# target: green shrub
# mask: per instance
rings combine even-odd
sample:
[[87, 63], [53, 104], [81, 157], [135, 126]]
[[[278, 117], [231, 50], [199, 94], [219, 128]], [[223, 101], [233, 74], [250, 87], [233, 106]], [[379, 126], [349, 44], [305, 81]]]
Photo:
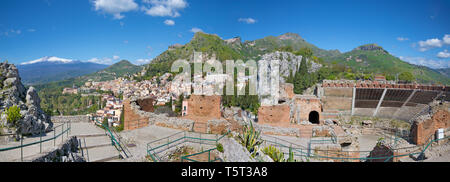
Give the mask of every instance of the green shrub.
[[222, 153], [224, 152], [223, 145], [220, 143], [219, 142], [216, 146], [217, 150]]
[[274, 162], [283, 162], [284, 160], [284, 153], [279, 150], [279, 149], [275, 147], [270, 145], [271, 146], [266, 147], [263, 149], [263, 153], [264, 153], [274, 160]]
[[17, 121], [19, 121], [21, 119], [22, 115], [20, 113], [20, 108], [16, 106], [11, 106], [13, 107], [10, 107], [6, 110], [7, 120], [8, 123], [13, 125], [15, 126], [17, 125]]

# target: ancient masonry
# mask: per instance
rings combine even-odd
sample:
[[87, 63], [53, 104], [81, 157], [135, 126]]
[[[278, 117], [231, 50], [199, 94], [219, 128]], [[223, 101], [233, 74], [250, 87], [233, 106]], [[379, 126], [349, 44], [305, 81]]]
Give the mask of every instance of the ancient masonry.
[[431, 136], [432, 138], [435, 134], [436, 130], [450, 128], [450, 113], [448, 110], [442, 109], [436, 109], [430, 114], [419, 117], [412, 125], [411, 130], [411, 136], [413, 141], [416, 145], [420, 145], [425, 144], [430, 141], [429, 140]]
[[344, 114], [362, 116], [373, 116], [385, 118], [392, 118], [410, 122], [420, 112], [427, 108], [427, 104], [437, 99], [441, 99], [446, 101], [450, 101], [450, 88], [445, 86], [435, 86], [412, 84], [389, 84], [373, 82], [339, 81], [324, 81], [322, 86], [318, 87], [317, 93], [323, 104], [323, 112], [324, 118], [335, 118], [340, 114]]
[[131, 130], [144, 127], [149, 125], [153, 125], [189, 131], [194, 130], [194, 125], [198, 119], [202, 120], [205, 125], [204, 132], [216, 134], [221, 134], [226, 132], [231, 127], [229, 122], [222, 118], [221, 119], [220, 100], [220, 96], [199, 96], [191, 95], [190, 99], [188, 99], [188, 103], [191, 102], [196, 104], [187, 104], [191, 106], [189, 112], [192, 113], [196, 113], [195, 117], [170, 117], [166, 114], [157, 114], [147, 110], [142, 110], [140, 105], [137, 103], [143, 103], [142, 99], [133, 98], [124, 101], [124, 130]]

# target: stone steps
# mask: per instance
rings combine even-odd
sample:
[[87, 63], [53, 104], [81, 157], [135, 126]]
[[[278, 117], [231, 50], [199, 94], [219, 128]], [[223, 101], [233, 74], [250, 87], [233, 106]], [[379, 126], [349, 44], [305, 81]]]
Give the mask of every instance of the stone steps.
[[104, 162], [116, 159], [119, 159], [120, 157], [119, 153], [115, 147], [111, 145], [109, 145], [107, 146], [97, 147], [88, 149], [87, 152], [86, 154], [85, 152], [85, 156], [87, 155], [89, 158], [89, 162]]

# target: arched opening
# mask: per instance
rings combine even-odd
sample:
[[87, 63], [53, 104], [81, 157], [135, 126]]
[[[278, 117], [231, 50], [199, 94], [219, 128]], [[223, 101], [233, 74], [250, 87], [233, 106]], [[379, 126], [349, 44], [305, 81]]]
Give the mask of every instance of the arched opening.
[[316, 111], [311, 111], [309, 114], [309, 122], [313, 123], [314, 124], [319, 124], [319, 113]]

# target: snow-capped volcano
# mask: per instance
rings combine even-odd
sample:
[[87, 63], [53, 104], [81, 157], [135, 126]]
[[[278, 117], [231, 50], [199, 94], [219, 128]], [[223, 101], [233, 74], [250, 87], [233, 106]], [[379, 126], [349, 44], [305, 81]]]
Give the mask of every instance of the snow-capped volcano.
[[44, 62], [65, 63], [70, 63], [74, 61], [70, 59], [61, 58], [53, 56], [48, 56], [38, 59], [27, 62], [21, 63], [21, 65], [25, 65], [37, 63]]
[[67, 79], [92, 73], [103, 69], [108, 66], [95, 63], [69, 59], [62, 58], [51, 56], [47, 56], [42, 58], [19, 64], [17, 67], [19, 70], [20, 75], [22, 79], [22, 83], [29, 85], [38, 84]]

